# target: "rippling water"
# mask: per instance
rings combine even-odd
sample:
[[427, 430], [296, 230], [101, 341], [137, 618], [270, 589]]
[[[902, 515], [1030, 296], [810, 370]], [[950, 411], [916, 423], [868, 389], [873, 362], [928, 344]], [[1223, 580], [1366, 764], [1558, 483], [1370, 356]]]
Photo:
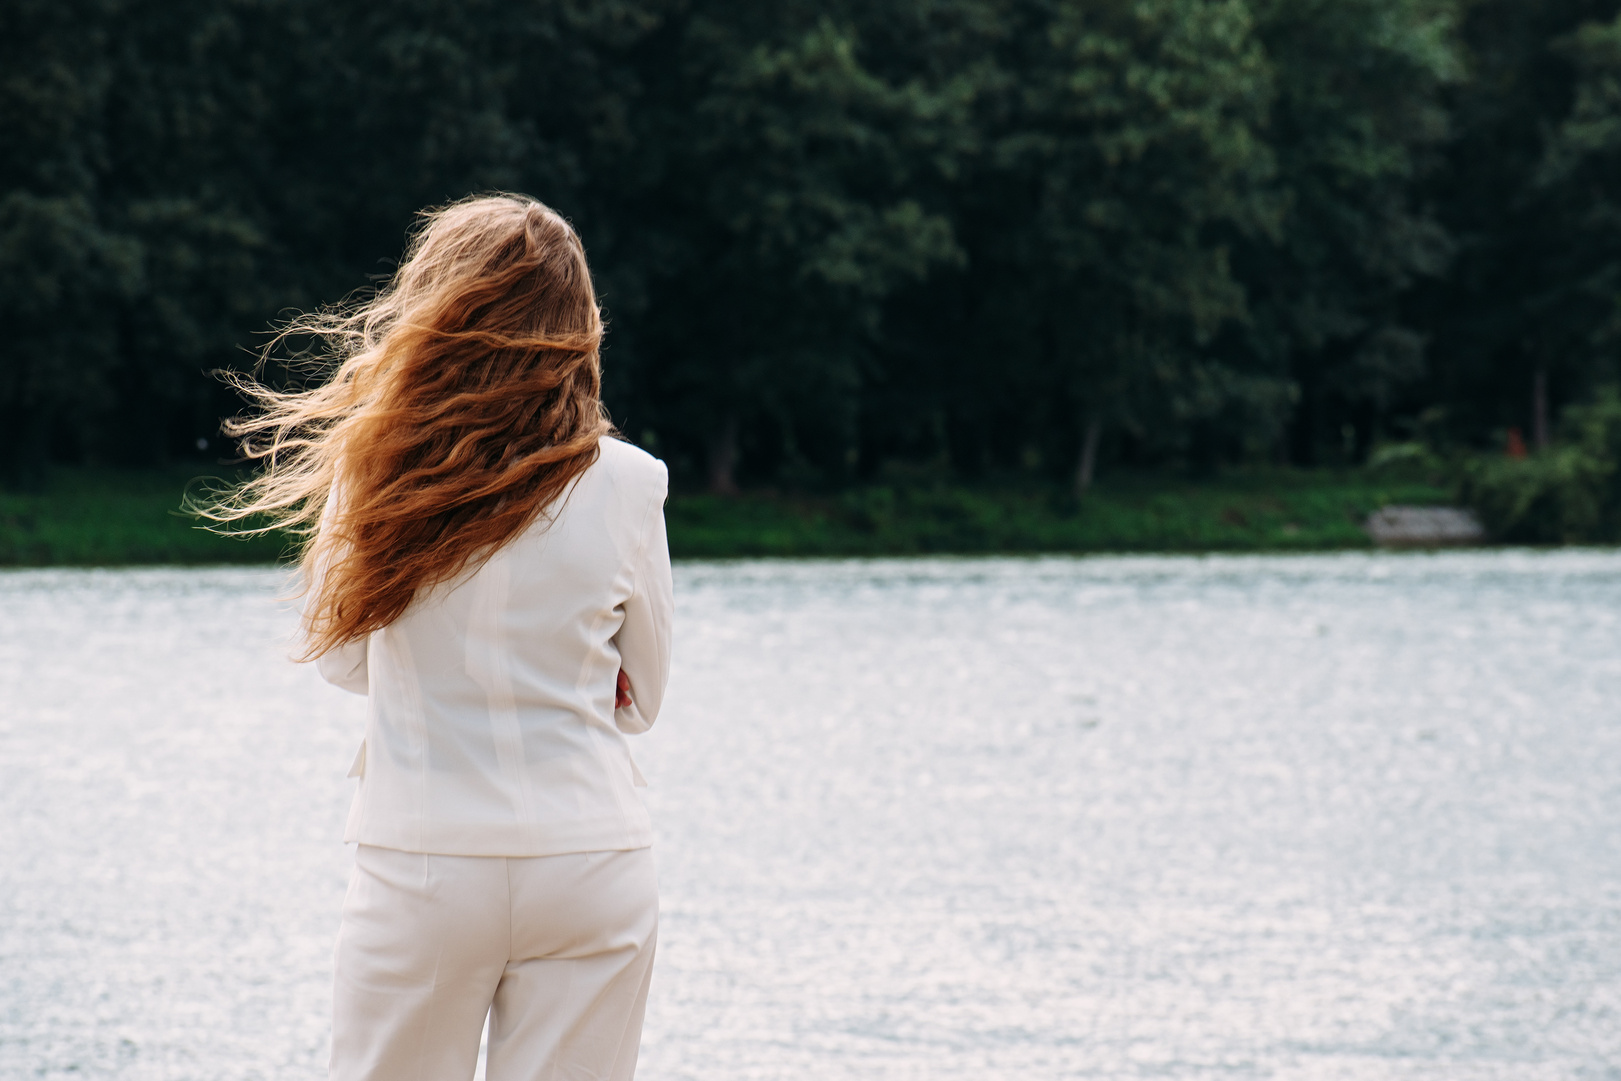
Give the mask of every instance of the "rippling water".
[[[637, 746], [658, 825], [664, 917], [640, 1077], [648, 1079], [1416, 1078], [1621, 1079], [1621, 554], [1488, 552], [1460, 554], [708, 564], [680, 566], [677, 669], [666, 716]], [[363, 705], [284, 660], [293, 617], [273, 600], [280, 578], [267, 570], [30, 571], [0, 575], [0, 1078], [303, 1079], [324, 1073], [331, 945], [350, 858], [338, 841]]]

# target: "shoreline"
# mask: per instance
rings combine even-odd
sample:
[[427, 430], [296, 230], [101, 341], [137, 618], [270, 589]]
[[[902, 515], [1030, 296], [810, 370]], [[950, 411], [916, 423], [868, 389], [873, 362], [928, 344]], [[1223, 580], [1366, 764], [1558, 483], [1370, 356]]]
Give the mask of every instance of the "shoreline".
[[[1308, 552], [1372, 548], [1362, 524], [1372, 512], [1390, 504], [1451, 504], [1456, 493], [1435, 483], [1358, 471], [1272, 469], [1230, 472], [1202, 482], [1154, 472], [1110, 476], [1080, 500], [1056, 485], [1016, 477], [1003, 484], [877, 483], [824, 493], [785, 493], [759, 489], [728, 498], [676, 491], [666, 508], [673, 559], [986, 555]], [[42, 493], [0, 492], [0, 567], [270, 564], [281, 561], [289, 546], [281, 538], [233, 539], [206, 533], [178, 510], [185, 484], [208, 474], [174, 469], [139, 471], [68, 469], [56, 471]]]

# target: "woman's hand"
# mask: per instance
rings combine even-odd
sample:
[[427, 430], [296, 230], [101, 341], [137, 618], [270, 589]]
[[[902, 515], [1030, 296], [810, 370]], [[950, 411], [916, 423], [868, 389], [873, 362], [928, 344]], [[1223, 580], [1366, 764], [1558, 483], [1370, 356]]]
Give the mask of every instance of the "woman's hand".
[[617, 676], [615, 703], [615, 709], [625, 708], [632, 704], [629, 679], [624, 670], [620, 669]]

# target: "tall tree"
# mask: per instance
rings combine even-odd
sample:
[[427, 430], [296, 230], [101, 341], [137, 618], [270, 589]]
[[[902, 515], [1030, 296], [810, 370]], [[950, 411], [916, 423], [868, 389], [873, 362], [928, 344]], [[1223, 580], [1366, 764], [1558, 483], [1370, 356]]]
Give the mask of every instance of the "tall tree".
[[116, 5], [95, 0], [23, 0], [0, 9], [0, 178], [0, 322], [6, 329], [0, 360], [0, 468], [10, 481], [39, 484], [47, 459], [62, 448], [51, 445], [53, 426], [77, 412], [109, 409], [115, 404], [110, 375], [118, 361], [116, 329], [102, 312], [140, 288], [141, 274], [139, 247], [107, 222], [98, 181], [106, 168], [107, 148], [101, 117], [113, 80], [109, 23]]
[[[1621, 377], [1618, 350], [1621, 345], [1621, 17], [1621, 13], [1605, 22], [1588, 22], [1553, 43], [1553, 49], [1574, 68], [1575, 80], [1568, 113], [1547, 134], [1543, 157], [1533, 177], [1537, 198], [1544, 205], [1559, 247], [1546, 289], [1530, 301], [1548, 325], [1542, 328], [1543, 352], [1560, 355], [1576, 376], [1566, 394], [1585, 396]], [[1545, 444], [1548, 406], [1545, 371], [1533, 376], [1533, 415], [1539, 443]]]
[[[1354, 456], [1367, 452], [1379, 417], [1394, 404], [1401, 389], [1425, 372], [1425, 335], [1404, 317], [1402, 303], [1413, 285], [1446, 270], [1452, 241], [1432, 210], [1418, 196], [1418, 185], [1433, 168], [1448, 131], [1444, 94], [1464, 75], [1455, 40], [1456, 13], [1453, 0], [1257, 0], [1257, 26], [1277, 88], [1266, 138], [1276, 154], [1278, 192], [1287, 209], [1281, 228], [1264, 243], [1245, 243], [1237, 259], [1254, 316], [1239, 339], [1224, 344], [1251, 354], [1264, 369], [1288, 378], [1296, 390], [1298, 409], [1275, 409], [1259, 433], [1269, 437], [1292, 415], [1289, 457], [1307, 464], [1348, 452]], [[1348, 425], [1353, 436], [1348, 449], [1341, 431]]]
[[892, 85], [863, 66], [856, 29], [822, 4], [707, 0], [673, 12], [645, 50], [665, 59], [653, 64], [639, 117], [634, 179], [627, 196], [644, 255], [638, 262], [649, 299], [633, 338], [644, 376], [642, 407], [660, 436], [701, 453], [712, 491], [733, 491], [746, 436], [764, 456], [789, 466], [816, 458], [835, 471], [857, 452], [857, 393], [883, 298], [902, 281], [924, 277], [931, 266], [957, 257], [949, 222], [907, 195], [907, 183], [926, 164], [907, 153], [915, 124], [927, 127], [936, 104], [922, 85]]
[[1562, 149], [1550, 157], [1549, 137], [1571, 116], [1577, 93], [1577, 52], [1559, 46], [1584, 24], [1613, 20], [1619, 7], [1614, 0], [1547, 0], [1532, 5], [1510, 0], [1477, 0], [1467, 6], [1459, 32], [1470, 76], [1451, 93], [1452, 132], [1442, 168], [1422, 188], [1458, 247], [1447, 276], [1416, 291], [1409, 304], [1414, 320], [1432, 341], [1432, 374], [1412, 391], [1409, 408], [1437, 405], [1448, 413], [1448, 429], [1459, 438], [1480, 442], [1510, 427], [1546, 434], [1552, 409], [1579, 396], [1589, 381], [1586, 362], [1593, 352], [1581, 343], [1593, 332], [1593, 310], [1566, 286], [1584, 273], [1571, 259], [1573, 249], [1587, 249], [1579, 221], [1596, 199], [1593, 187], [1571, 183], [1582, 172], [1565, 169], [1575, 161]]
[[[969, 156], [954, 196], [970, 267], [943, 295], [963, 297], [959, 303], [940, 302], [938, 351], [967, 348], [968, 377], [987, 386], [985, 393], [956, 403], [976, 413], [1001, 397], [991, 383], [1020, 386], [1025, 406], [1004, 405], [1000, 419], [961, 427], [1014, 434], [1012, 447], [1040, 438], [1028, 428], [1043, 423], [1073, 432], [1071, 479], [1083, 491], [1091, 482], [1104, 425], [1122, 425], [1145, 441], [1172, 444], [1189, 421], [1220, 410], [1234, 395], [1271, 392], [1207, 349], [1217, 332], [1246, 313], [1244, 292], [1230, 270], [1232, 238], [1265, 235], [1275, 228], [1279, 207], [1268, 191], [1273, 158], [1261, 135], [1271, 94], [1270, 77], [1247, 8], [1240, 0], [1157, 0], [1147, 3], [1028, 0], [990, 6], [974, 87], [978, 153]], [[1065, 402], [1068, 415], [1053, 416], [1037, 402]]]

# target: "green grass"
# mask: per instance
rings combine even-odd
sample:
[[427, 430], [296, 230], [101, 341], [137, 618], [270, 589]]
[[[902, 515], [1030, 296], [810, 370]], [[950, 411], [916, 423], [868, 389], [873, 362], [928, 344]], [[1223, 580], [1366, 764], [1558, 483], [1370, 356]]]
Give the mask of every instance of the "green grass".
[[[1363, 473], [1276, 469], [1228, 474], [1202, 483], [1154, 474], [1109, 477], [1079, 502], [1056, 488], [926, 485], [872, 486], [826, 496], [754, 493], [731, 499], [677, 493], [667, 511], [672, 553], [679, 558], [922, 554], [927, 553], [1297, 551], [1367, 547], [1360, 523], [1369, 513], [1388, 503], [1450, 503], [1452, 492], [1423, 482], [1395, 480]], [[273, 562], [288, 548], [281, 539], [235, 540], [208, 533], [178, 511], [184, 486], [195, 473], [168, 471], [63, 470], [56, 473], [41, 494], [0, 493], [0, 566], [242, 563]]]
[[288, 545], [282, 538], [237, 539], [222, 537], [198, 528], [195, 520], [179, 512], [185, 485], [199, 475], [196, 471], [136, 471], [79, 469], [54, 471], [43, 493], [0, 492], [0, 566], [248, 563], [274, 563]]
[[1451, 491], [1421, 482], [1394, 482], [1360, 474], [1269, 470], [1234, 474], [1199, 483], [1158, 475], [1110, 478], [1081, 501], [1056, 488], [870, 487], [822, 498], [755, 495], [732, 500], [696, 495], [672, 499], [667, 515], [673, 552], [690, 557], [919, 554], [923, 553], [1297, 551], [1368, 547], [1360, 524], [1374, 510], [1391, 503], [1450, 503]]

